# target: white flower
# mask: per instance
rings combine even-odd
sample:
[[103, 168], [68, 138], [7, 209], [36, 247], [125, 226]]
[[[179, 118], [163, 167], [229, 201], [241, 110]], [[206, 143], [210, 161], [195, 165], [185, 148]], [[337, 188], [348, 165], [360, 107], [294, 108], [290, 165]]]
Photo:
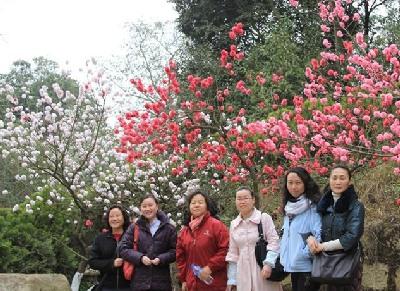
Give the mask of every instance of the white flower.
[[177, 201], [176, 205], [179, 206], [183, 205], [185, 203], [185, 199], [183, 197], [181, 198]]
[[19, 204], [18, 204], [14, 205], [14, 206], [12, 210], [13, 212], [17, 212], [19, 209]]

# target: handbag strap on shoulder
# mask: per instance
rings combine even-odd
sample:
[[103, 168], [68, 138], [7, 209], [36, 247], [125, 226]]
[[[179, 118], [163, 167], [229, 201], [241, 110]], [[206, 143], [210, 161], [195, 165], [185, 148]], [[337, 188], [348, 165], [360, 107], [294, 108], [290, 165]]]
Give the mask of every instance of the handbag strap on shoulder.
[[259, 222], [258, 227], [259, 239], [261, 240], [265, 240], [263, 232], [262, 218], [262, 214], [261, 213], [260, 224]]
[[139, 228], [136, 223], [134, 226], [133, 246], [133, 249], [136, 250], [137, 250], [137, 245], [139, 234]]

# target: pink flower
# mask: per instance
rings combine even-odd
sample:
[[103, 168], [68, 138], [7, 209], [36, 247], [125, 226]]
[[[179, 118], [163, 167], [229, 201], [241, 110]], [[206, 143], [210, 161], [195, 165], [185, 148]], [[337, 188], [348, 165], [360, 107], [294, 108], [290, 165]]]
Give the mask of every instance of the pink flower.
[[297, 126], [297, 130], [300, 135], [300, 136], [304, 138], [309, 132], [308, 127], [303, 124], [298, 124]]
[[362, 32], [358, 32], [356, 35], [356, 41], [359, 46], [363, 48], [367, 46], [366, 45], [364, 41], [364, 36]]
[[331, 48], [331, 43], [326, 39], [323, 40], [323, 45], [327, 48]]
[[325, 32], [326, 33], [330, 31], [330, 28], [326, 25], [322, 24], [320, 27], [322, 32]]
[[93, 225], [94, 224], [93, 221], [89, 220], [91, 219], [86, 219], [84, 222], [84, 226], [87, 228], [91, 228]]
[[261, 86], [265, 84], [266, 83], [266, 79], [261, 75], [260, 74], [256, 76], [256, 79], [259, 85]]
[[295, 0], [289, 0], [290, 5], [293, 7], [297, 7], [299, 5], [299, 1]]

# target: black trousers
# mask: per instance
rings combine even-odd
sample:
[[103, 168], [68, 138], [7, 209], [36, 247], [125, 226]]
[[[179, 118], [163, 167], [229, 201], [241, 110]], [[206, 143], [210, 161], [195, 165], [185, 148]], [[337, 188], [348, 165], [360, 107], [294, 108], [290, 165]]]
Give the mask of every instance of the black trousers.
[[320, 287], [320, 284], [312, 281], [311, 278], [311, 273], [309, 272], [297, 272], [295, 273], [291, 273], [291, 275], [292, 291], [318, 291]]

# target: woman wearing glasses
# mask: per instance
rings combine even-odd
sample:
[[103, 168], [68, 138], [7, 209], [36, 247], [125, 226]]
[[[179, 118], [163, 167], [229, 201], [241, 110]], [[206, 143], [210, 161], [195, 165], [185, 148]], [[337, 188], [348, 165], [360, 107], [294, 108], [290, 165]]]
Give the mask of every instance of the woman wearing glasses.
[[[274, 224], [270, 215], [263, 213], [255, 208], [255, 194], [249, 187], [240, 187], [236, 193], [236, 205], [239, 215], [230, 223], [230, 233], [229, 250], [225, 260], [229, 262], [228, 269], [228, 291], [236, 290], [267, 291], [277, 291], [282, 290], [281, 284], [278, 282], [267, 281], [271, 274], [272, 269], [279, 254], [279, 238], [276, 232]], [[259, 238], [258, 225], [261, 221], [264, 235], [268, 243], [268, 253], [263, 263], [263, 268], [260, 268], [255, 257], [255, 245]]]

